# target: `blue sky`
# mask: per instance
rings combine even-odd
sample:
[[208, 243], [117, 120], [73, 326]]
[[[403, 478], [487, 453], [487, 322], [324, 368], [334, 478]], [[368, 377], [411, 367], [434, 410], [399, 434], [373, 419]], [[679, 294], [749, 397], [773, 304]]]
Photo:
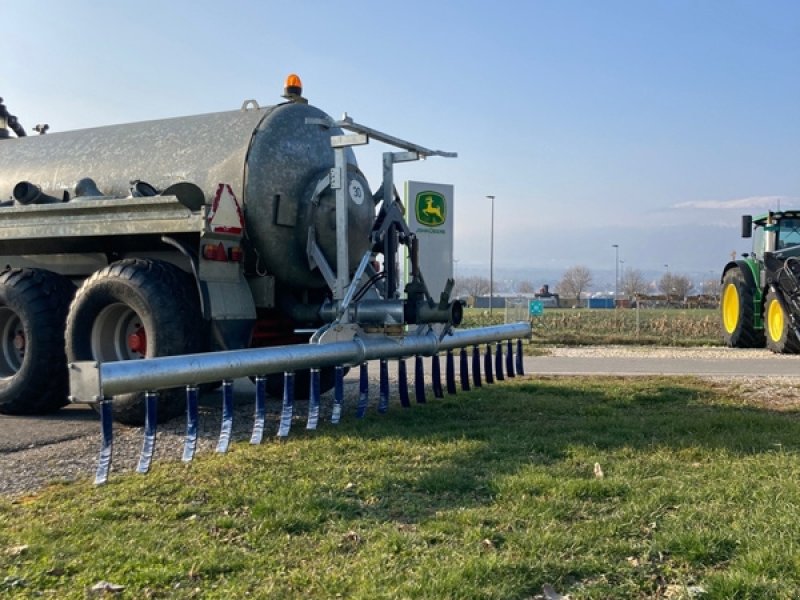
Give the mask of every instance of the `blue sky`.
[[[36, 122], [49, 122], [53, 131], [238, 108], [246, 97], [267, 104], [278, 101], [285, 75], [300, 73], [308, 99], [337, 118], [346, 111], [359, 122], [426, 146], [459, 152], [459, 159], [436, 159], [399, 167], [396, 176], [456, 185], [456, 255], [460, 269], [488, 265], [490, 193], [496, 196], [495, 267], [560, 269], [579, 264], [613, 271], [615, 243], [626, 268], [706, 273], [719, 271], [732, 251], [748, 249], [738, 237], [739, 214], [800, 205], [800, 123], [797, 104], [800, 97], [800, 3], [772, 1], [577, 1], [547, 2], [411, 1], [395, 3], [340, 1], [114, 2], [19, 0], [4, 3], [5, 32], [0, 41], [0, 94], [29, 131]], [[381, 146], [360, 153], [361, 166], [375, 188], [379, 184]]]

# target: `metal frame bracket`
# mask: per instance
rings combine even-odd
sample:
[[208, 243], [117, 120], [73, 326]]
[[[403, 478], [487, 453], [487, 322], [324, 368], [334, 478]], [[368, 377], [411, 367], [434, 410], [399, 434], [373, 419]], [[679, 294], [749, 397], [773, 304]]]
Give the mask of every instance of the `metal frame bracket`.
[[70, 394], [68, 400], [72, 403], [83, 403], [96, 404], [102, 402], [103, 398], [103, 388], [101, 370], [101, 364], [96, 361], [76, 361], [68, 365], [70, 390]]

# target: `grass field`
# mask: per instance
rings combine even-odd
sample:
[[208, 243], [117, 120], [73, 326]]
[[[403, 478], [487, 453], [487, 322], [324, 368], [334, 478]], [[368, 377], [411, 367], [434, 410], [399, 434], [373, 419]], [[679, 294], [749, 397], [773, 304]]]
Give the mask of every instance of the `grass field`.
[[[531, 318], [533, 330], [533, 345], [559, 345], [625, 344], [685, 346], [699, 346], [718, 345], [722, 343], [719, 315], [717, 309], [642, 309], [638, 312], [634, 309], [545, 309], [543, 315]], [[484, 310], [466, 309], [464, 326], [478, 326], [502, 323], [505, 317], [504, 310], [495, 310], [491, 316]]]
[[794, 411], [775, 412], [752, 406], [707, 382], [674, 378], [521, 378], [404, 410], [393, 406], [388, 415], [346, 420], [339, 426], [254, 448], [239, 442], [228, 456], [201, 455], [191, 466], [161, 462], [149, 476], [116, 475], [105, 488], [79, 484], [56, 487], [34, 497], [0, 503], [0, 595], [6, 597], [84, 598], [88, 587], [102, 580], [123, 586], [121, 598], [535, 598], [546, 585], [573, 598], [800, 598], [800, 456], [800, 424]]

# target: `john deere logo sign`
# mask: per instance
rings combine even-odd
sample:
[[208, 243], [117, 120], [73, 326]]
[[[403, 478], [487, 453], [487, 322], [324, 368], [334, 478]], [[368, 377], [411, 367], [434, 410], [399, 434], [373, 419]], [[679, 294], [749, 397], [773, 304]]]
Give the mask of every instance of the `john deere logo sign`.
[[446, 202], [444, 196], [437, 192], [428, 191], [417, 194], [416, 199], [416, 219], [421, 224], [430, 227], [436, 227], [444, 224], [447, 216], [446, 211]]

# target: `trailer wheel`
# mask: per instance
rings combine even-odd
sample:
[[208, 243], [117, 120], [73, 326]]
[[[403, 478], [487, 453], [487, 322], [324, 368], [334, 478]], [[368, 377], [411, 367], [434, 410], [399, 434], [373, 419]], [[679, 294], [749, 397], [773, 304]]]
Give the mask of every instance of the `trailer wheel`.
[[[112, 264], [92, 275], [79, 289], [69, 311], [66, 328], [66, 353], [69, 361], [84, 360], [111, 361], [128, 360], [197, 352], [201, 350], [203, 344], [202, 333], [204, 329], [197, 296], [191, 285], [189, 277], [175, 265], [157, 260], [125, 259]], [[144, 393], [130, 393], [113, 397], [114, 418], [123, 424], [140, 425], [145, 421]], [[163, 422], [180, 414], [184, 407], [184, 397], [180, 388], [160, 391], [158, 411], [159, 420]]]
[[754, 325], [754, 289], [748, 285], [740, 269], [732, 268], [726, 272], [723, 279], [721, 300], [720, 304], [723, 338], [727, 346], [739, 348], [752, 348], [764, 346], [764, 336], [763, 331], [757, 330]]
[[800, 352], [800, 343], [794, 331], [790, 326], [790, 322], [774, 292], [770, 290], [766, 297], [764, 314], [766, 335], [766, 344], [768, 349], [775, 353], [780, 353], [787, 354]]
[[42, 414], [54, 411], [68, 404], [68, 381], [63, 340], [64, 325], [69, 304], [75, 292], [75, 287], [70, 280], [53, 272], [37, 269], [11, 269], [0, 274], [0, 412], [13, 415]]

